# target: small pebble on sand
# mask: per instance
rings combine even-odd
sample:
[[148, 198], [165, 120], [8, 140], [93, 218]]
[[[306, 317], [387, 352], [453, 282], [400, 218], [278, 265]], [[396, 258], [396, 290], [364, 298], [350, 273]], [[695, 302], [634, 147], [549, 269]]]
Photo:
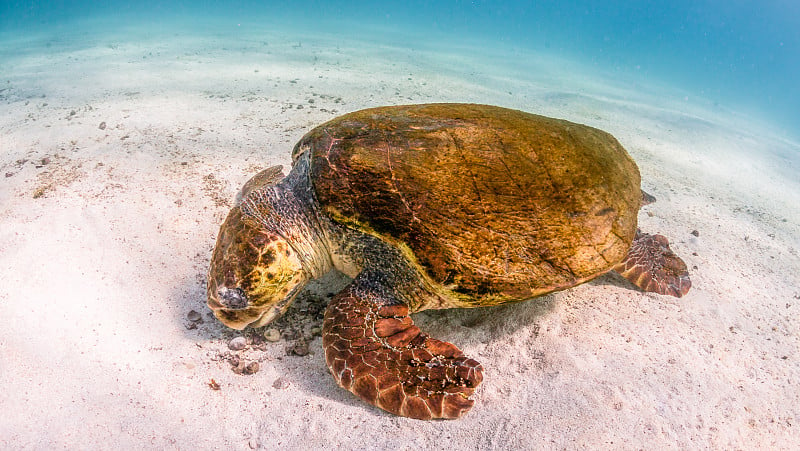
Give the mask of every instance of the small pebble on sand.
[[187, 314], [187, 319], [192, 322], [197, 322], [202, 321], [202, 317], [200, 313], [194, 310], [190, 310]]
[[286, 351], [287, 355], [305, 356], [309, 354], [309, 350], [308, 343], [304, 340], [298, 340], [294, 345], [287, 348]]
[[258, 362], [254, 361], [249, 363], [245, 366], [243, 373], [246, 374], [254, 374], [258, 372], [260, 368], [260, 366]]
[[264, 333], [264, 337], [267, 341], [271, 342], [275, 342], [279, 341], [281, 337], [281, 332], [276, 329], [272, 328], [268, 328]]
[[245, 348], [247, 344], [245, 337], [240, 336], [234, 338], [230, 341], [228, 345], [230, 349], [236, 351], [241, 350]]
[[278, 377], [272, 384], [273, 388], [278, 389], [284, 389], [288, 388], [290, 384], [289, 381], [282, 377]]

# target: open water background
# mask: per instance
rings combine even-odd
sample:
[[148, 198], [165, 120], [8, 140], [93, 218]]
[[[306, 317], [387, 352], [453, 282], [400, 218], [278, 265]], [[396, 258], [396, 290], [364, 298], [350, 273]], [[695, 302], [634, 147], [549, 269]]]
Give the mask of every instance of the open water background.
[[153, 0], [89, 2], [85, 1], [5, 1], [0, 2], [0, 48], [10, 51], [8, 39], [26, 33], [60, 33], [66, 38], [71, 33], [83, 32], [87, 20], [94, 20], [93, 33], [103, 33], [103, 23], [109, 32], [123, 24], [127, 26], [192, 27], [200, 33], [250, 24], [273, 24], [300, 34], [324, 32], [362, 40], [367, 45], [379, 45], [391, 37], [392, 45], [403, 45], [404, 41], [443, 43], [470, 43], [451, 47], [453, 52], [468, 52], [471, 44], [501, 50], [520, 48], [570, 59], [607, 74], [650, 83], [659, 83], [685, 91], [686, 99], [699, 99], [769, 125], [780, 134], [796, 140], [800, 133], [800, 3], [788, 0], [744, 1], [740, 0], [604, 1], [508, 1], [414, 0], [381, 2], [358, 0], [237, 1], [157, 1]]

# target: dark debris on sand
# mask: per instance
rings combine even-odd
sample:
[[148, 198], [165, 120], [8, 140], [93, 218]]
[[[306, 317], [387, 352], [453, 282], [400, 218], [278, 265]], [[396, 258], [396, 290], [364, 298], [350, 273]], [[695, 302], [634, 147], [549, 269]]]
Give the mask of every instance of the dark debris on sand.
[[[286, 355], [302, 357], [312, 354], [308, 345], [320, 336], [325, 309], [329, 300], [332, 295], [320, 295], [309, 290], [305, 290], [297, 296], [293, 304], [283, 316], [267, 326], [241, 331], [222, 329], [223, 335], [219, 337], [219, 348], [213, 356], [211, 360], [227, 362], [234, 373], [244, 375], [254, 374], [260, 370], [260, 363], [268, 359], [268, 354], [275, 352], [273, 347], [281, 341]], [[197, 320], [197, 312], [191, 311], [187, 317], [189, 324], [186, 328], [193, 329], [203, 320]]]
[[[268, 360], [279, 360], [284, 356], [291, 358], [313, 356], [311, 349], [314, 340], [321, 339], [322, 324], [326, 307], [331, 298], [351, 281], [345, 276], [334, 271], [320, 279], [311, 282], [307, 288], [300, 293], [284, 315], [268, 325], [258, 328], [250, 328], [240, 331], [227, 328], [217, 321], [212, 312], [207, 310], [202, 314], [193, 310], [188, 312], [185, 317], [186, 329], [197, 329], [217, 338], [208, 343], [207, 356], [211, 361], [228, 363], [234, 373], [242, 375], [256, 374]], [[198, 348], [206, 348], [205, 344], [197, 343]]]

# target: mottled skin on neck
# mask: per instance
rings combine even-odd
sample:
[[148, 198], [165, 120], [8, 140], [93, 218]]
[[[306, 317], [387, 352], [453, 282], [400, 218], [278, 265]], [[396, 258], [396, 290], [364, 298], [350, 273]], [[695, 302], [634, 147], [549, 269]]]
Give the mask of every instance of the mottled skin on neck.
[[218, 319], [228, 326], [237, 329], [263, 326], [283, 314], [308, 281], [323, 276], [334, 268], [352, 278], [357, 277], [365, 268], [369, 268], [374, 285], [387, 293], [387, 302], [407, 303], [412, 311], [445, 306], [447, 302], [409, 263], [400, 250], [388, 245], [377, 238], [335, 223], [320, 213], [309, 179], [308, 154], [299, 157], [289, 175], [277, 182], [279, 171], [273, 167], [259, 173], [245, 185], [235, 205], [221, 226], [208, 277], [208, 304]]

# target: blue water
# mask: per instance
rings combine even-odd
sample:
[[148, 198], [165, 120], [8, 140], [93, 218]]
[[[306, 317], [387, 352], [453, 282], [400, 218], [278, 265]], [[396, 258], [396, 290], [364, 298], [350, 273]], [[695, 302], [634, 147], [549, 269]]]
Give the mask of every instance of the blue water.
[[193, 20], [279, 23], [301, 33], [305, 30], [338, 33], [369, 41], [369, 29], [390, 29], [402, 38], [403, 32], [417, 39], [477, 40], [495, 48], [521, 48], [560, 55], [609, 73], [665, 83], [685, 91], [688, 97], [696, 97], [767, 123], [789, 136], [800, 137], [800, 2], [789, 0], [742, 1], [738, 0], [700, 1], [675, 0], [667, 1], [458, 1], [449, 0], [388, 2], [344, 0], [260, 2], [256, 1], [122, 1], [88, 2], [55, 0], [35, 2], [3, 0], [0, 4], [0, 36], [61, 26], [75, 20], [90, 17], [107, 17], [132, 23], [145, 23]]

